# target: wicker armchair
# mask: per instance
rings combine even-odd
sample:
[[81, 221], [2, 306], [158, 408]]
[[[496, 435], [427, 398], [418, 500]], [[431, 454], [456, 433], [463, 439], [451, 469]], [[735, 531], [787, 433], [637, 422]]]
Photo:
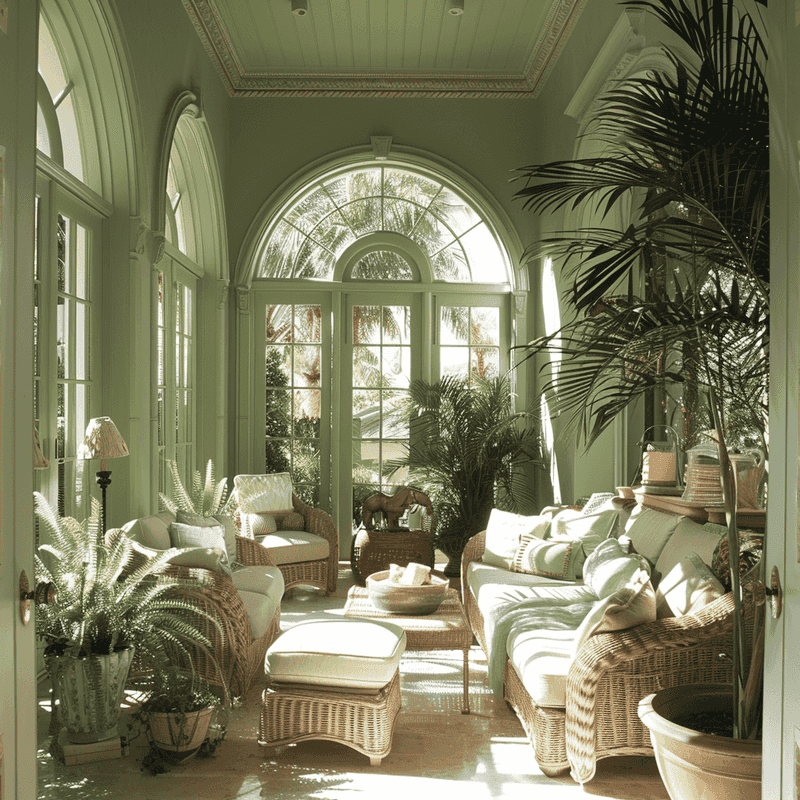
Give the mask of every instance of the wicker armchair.
[[[267, 631], [259, 637], [253, 636], [250, 622], [239, 592], [226, 574], [196, 567], [169, 565], [162, 570], [163, 579], [175, 584], [175, 592], [215, 617], [220, 623], [221, 631], [209, 621], [192, 616], [191, 623], [199, 627], [211, 642], [212, 659], [204, 648], [196, 648], [192, 654], [194, 669], [212, 686], [226, 685], [232, 697], [243, 697], [257, 676], [263, 676], [263, 666], [267, 649], [280, 633], [280, 606], [276, 611]], [[134, 542], [133, 556], [129, 567], [134, 570], [142, 560], [152, 557], [147, 549]], [[122, 529], [112, 529], [106, 533], [107, 542], [117, 535], [126, 535]]]
[[[304, 504], [298, 497], [292, 494], [292, 502], [294, 511], [302, 516], [304, 521], [303, 531], [322, 537], [327, 540], [329, 545], [329, 555], [324, 559], [302, 561], [277, 564], [284, 578], [285, 590], [298, 585], [308, 585], [320, 588], [326, 595], [335, 592], [338, 582], [339, 534], [332, 518], [327, 512]], [[237, 539], [238, 557], [240, 562], [246, 565], [275, 565], [268, 549], [254, 540], [240, 535]], [[234, 517], [237, 528], [241, 531], [242, 527], [240, 514], [237, 512]]]
[[[730, 664], [718, 657], [721, 652], [729, 651], [734, 607], [732, 595], [728, 593], [708, 605], [695, 615], [663, 619], [626, 630], [592, 636], [580, 650], [569, 671], [565, 708], [544, 708], [536, 706], [507, 658], [505, 665], [504, 697], [518, 715], [533, 747], [537, 762], [544, 773], [553, 776], [569, 771], [574, 780], [584, 784], [594, 776], [597, 760], [618, 755], [653, 755], [649, 732], [637, 717], [639, 699], [662, 688], [689, 683], [731, 683]], [[485, 533], [479, 533], [468, 542], [462, 557], [462, 588], [465, 608], [472, 628], [485, 652], [484, 620], [466, 581], [468, 564], [481, 558], [485, 545]]]

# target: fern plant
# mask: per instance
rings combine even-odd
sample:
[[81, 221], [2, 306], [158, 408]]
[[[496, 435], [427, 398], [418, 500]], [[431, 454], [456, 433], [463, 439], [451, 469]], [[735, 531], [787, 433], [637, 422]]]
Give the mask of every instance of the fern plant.
[[99, 503], [93, 498], [89, 518], [80, 522], [70, 517], [59, 517], [43, 495], [35, 493], [35, 512], [49, 533], [49, 542], [40, 545], [35, 556], [35, 572], [38, 581], [52, 582], [57, 593], [55, 603], [37, 605], [37, 634], [46, 641], [45, 657], [69, 655], [78, 658], [99, 654], [109, 654], [126, 647], [134, 646], [143, 664], [156, 665], [178, 658], [190, 665], [192, 648], [208, 651], [212, 644], [201, 628], [212, 625], [224, 639], [224, 631], [216, 617], [175, 593], [178, 581], [160, 573], [173, 557], [184, 551], [174, 548], [151, 558], [143, 558], [124, 532], [109, 532], [107, 542], [101, 531]]
[[183, 483], [176, 461], [168, 459], [167, 466], [172, 476], [173, 496], [169, 497], [162, 493], [158, 494], [164, 506], [173, 513], [183, 511], [203, 516], [232, 513], [233, 498], [229, 496], [226, 477], [217, 482], [215, 481], [213, 460], [209, 459], [207, 463], [205, 477], [197, 469], [193, 473], [191, 492], [187, 491]]

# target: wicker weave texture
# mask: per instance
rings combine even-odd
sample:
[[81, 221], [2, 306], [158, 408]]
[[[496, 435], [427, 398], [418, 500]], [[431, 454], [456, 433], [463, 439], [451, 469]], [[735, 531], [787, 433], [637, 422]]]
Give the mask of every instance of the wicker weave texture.
[[[597, 760], [616, 755], [653, 755], [649, 733], [638, 718], [638, 703], [644, 696], [666, 686], [702, 682], [726, 684], [730, 682], [730, 665], [719, 657], [720, 652], [730, 652], [733, 600], [730, 593], [711, 603], [695, 615], [659, 620], [626, 630], [595, 635], [582, 647], [569, 672], [565, 710], [540, 708], [533, 702], [515, 671], [507, 661], [503, 692], [519, 717], [533, 745], [537, 762], [546, 774], [558, 774], [568, 767], [574, 780], [584, 784], [594, 776]], [[468, 564], [481, 558], [485, 545], [485, 533], [480, 533], [467, 542], [462, 559], [462, 586], [466, 614], [478, 640], [485, 651], [484, 619], [466, 581]]]
[[409, 531], [376, 531], [360, 530], [353, 539], [351, 551], [351, 565], [355, 582], [360, 586], [364, 586], [366, 577], [380, 571], [388, 570], [391, 564], [397, 564], [404, 567], [413, 562], [425, 565], [433, 569], [435, 561], [435, 553], [433, 545], [433, 536], [431, 532], [419, 530]]
[[401, 707], [399, 670], [380, 692], [359, 694], [351, 691], [338, 691], [330, 687], [271, 684], [264, 692], [258, 732], [258, 744], [274, 748], [306, 740], [329, 740], [344, 744], [370, 757], [373, 764], [390, 753], [395, 722]]
[[[310, 585], [321, 589], [326, 595], [335, 592], [338, 582], [339, 535], [331, 516], [322, 510], [309, 507], [293, 495], [293, 508], [304, 518], [304, 530], [326, 539], [329, 544], [329, 556], [324, 559], [278, 565], [284, 579], [284, 591], [296, 585]], [[239, 561], [246, 565], [275, 565], [268, 550], [257, 542], [246, 537], [238, 536], [237, 541], [237, 554]], [[234, 517], [237, 527], [241, 530], [241, 518], [237, 513]]]

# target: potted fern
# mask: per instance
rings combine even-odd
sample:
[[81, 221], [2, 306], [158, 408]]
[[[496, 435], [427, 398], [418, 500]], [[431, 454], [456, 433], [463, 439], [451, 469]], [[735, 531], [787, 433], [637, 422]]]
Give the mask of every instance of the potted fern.
[[198, 469], [193, 471], [191, 490], [185, 488], [176, 460], [167, 460], [167, 466], [172, 479], [172, 498], [160, 492], [159, 496], [165, 508], [175, 514], [183, 512], [204, 517], [216, 517], [232, 514], [234, 500], [229, 495], [226, 477], [216, 482], [214, 462], [209, 458], [204, 477]]
[[134, 543], [120, 531], [101, 532], [99, 503], [93, 499], [89, 518], [82, 521], [69, 517], [60, 518], [41, 494], [35, 493], [35, 512], [46, 531], [48, 541], [40, 545], [35, 556], [36, 581], [52, 582], [56, 593], [54, 602], [37, 606], [37, 635], [45, 641], [44, 659], [58, 703], [58, 718], [54, 715], [50, 728], [55, 734], [58, 724], [64, 724], [70, 742], [85, 743], [117, 737], [120, 704], [134, 653], [142, 664], [151, 667], [163, 663], [167, 646], [189, 653], [192, 647], [209, 648], [211, 643], [192, 621], [209, 622], [222, 632], [217, 618], [173, 592], [176, 582], [159, 573], [181, 549], [172, 549], [147, 560], [135, 552]]

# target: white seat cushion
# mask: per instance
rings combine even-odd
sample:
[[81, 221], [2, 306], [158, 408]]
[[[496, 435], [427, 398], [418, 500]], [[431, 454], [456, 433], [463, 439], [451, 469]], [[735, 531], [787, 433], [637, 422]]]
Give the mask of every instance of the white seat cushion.
[[397, 670], [406, 645], [406, 632], [395, 624], [379, 621], [353, 619], [306, 621], [291, 627], [278, 638], [267, 651], [265, 669], [271, 680], [278, 682], [347, 687], [365, 690], [377, 690], [388, 684]]
[[232, 580], [238, 590], [258, 593], [273, 597], [280, 601], [284, 591], [284, 577], [277, 566], [247, 566], [233, 571]]
[[511, 630], [507, 642], [507, 652], [512, 665], [519, 676], [525, 689], [537, 706], [563, 708], [566, 704], [566, 688], [568, 671], [573, 660], [574, 642], [576, 630]]
[[249, 619], [253, 638], [259, 638], [267, 632], [271, 624], [280, 601], [280, 596], [272, 596], [257, 592], [238, 590]]
[[256, 541], [268, 549], [273, 562], [277, 565], [327, 559], [330, 549], [328, 540], [320, 536], [302, 531], [278, 531], [274, 533], [256, 537]]

